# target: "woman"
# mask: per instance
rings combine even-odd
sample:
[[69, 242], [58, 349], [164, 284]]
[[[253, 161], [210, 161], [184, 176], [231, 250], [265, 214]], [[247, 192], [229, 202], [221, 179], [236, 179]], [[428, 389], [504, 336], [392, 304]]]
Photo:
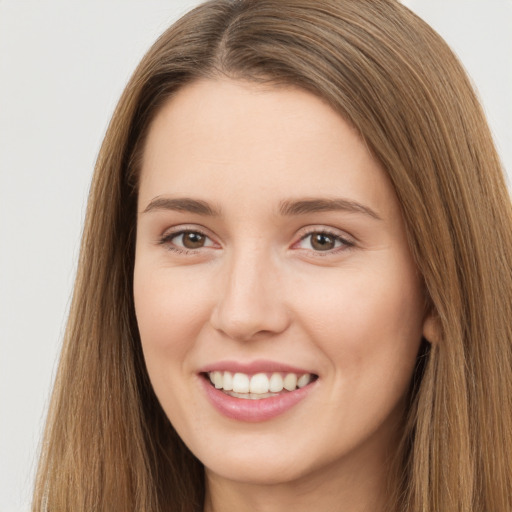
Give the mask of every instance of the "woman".
[[512, 505], [512, 348], [511, 316], [512, 212], [500, 165], [482, 111], [461, 67], [439, 36], [396, 1], [217, 0], [196, 8], [164, 33], [142, 61], [123, 94], [100, 152], [91, 190], [75, 292], [49, 419], [33, 510], [298, 510], [509, 511]]

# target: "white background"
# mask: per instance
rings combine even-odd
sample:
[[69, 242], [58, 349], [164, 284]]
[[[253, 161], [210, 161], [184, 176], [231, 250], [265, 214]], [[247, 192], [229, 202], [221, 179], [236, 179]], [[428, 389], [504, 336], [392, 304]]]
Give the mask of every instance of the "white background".
[[[0, 512], [28, 512], [38, 447], [70, 297], [89, 182], [101, 140], [116, 102], [133, 69], [153, 41], [170, 23], [198, 2], [193, 0], [59, 0], [0, 0]], [[512, 173], [512, 0], [404, 0], [408, 5], [439, 31], [459, 55], [473, 79], [482, 99], [506, 168]]]

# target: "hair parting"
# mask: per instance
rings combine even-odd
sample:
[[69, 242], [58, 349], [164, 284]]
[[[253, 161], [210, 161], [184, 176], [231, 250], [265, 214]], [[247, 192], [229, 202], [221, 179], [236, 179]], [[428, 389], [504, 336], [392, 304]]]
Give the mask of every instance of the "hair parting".
[[435, 313], [439, 326], [439, 339], [423, 344], [411, 390], [402, 441], [396, 457], [397, 486], [391, 490], [390, 511], [510, 512], [512, 501], [512, 209], [499, 160], [481, 107], [462, 67], [446, 44], [431, 28], [396, 0], [213, 0], [193, 9], [165, 32], [144, 57], [122, 95], [101, 147], [91, 186], [74, 293], [47, 422], [32, 511], [199, 511], [204, 501], [203, 468], [179, 438], [158, 403], [146, 371], [135, 318], [132, 289], [136, 228], [138, 175], [148, 128], [160, 108], [181, 88], [195, 81], [227, 76], [277, 87], [299, 87], [319, 96], [353, 125], [389, 175], [402, 209], [410, 247], [424, 283], [427, 306]]

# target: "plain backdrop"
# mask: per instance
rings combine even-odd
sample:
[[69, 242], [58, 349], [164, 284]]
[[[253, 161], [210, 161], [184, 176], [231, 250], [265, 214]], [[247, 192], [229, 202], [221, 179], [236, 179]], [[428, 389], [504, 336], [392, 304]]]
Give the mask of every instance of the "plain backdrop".
[[[0, 512], [27, 512], [30, 508], [30, 498], [40, 439], [70, 298], [89, 183], [100, 143], [117, 100], [133, 69], [153, 41], [170, 23], [199, 2], [190, 0], [44, 0], [0, 0]], [[471, 76], [482, 100], [506, 168], [512, 173], [512, 0], [403, 0], [409, 6], [441, 33], [458, 54]]]

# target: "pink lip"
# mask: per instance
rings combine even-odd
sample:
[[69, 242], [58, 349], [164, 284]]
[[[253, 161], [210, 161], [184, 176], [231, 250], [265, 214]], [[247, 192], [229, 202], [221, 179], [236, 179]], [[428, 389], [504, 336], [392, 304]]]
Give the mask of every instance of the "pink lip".
[[261, 372], [266, 373], [278, 372], [289, 373], [294, 373], [301, 375], [314, 372], [278, 362], [266, 360], [256, 360], [249, 362], [243, 362], [228, 360], [207, 365], [199, 370], [199, 373], [206, 373], [214, 371], [228, 371], [234, 373], [238, 372], [248, 374], [250, 375]]
[[200, 376], [200, 382], [211, 404], [223, 415], [231, 419], [248, 422], [260, 422], [272, 419], [286, 412], [307, 397], [318, 381], [315, 381], [302, 388], [289, 392], [285, 392], [276, 396], [254, 400], [233, 397], [215, 388], [204, 376]]

